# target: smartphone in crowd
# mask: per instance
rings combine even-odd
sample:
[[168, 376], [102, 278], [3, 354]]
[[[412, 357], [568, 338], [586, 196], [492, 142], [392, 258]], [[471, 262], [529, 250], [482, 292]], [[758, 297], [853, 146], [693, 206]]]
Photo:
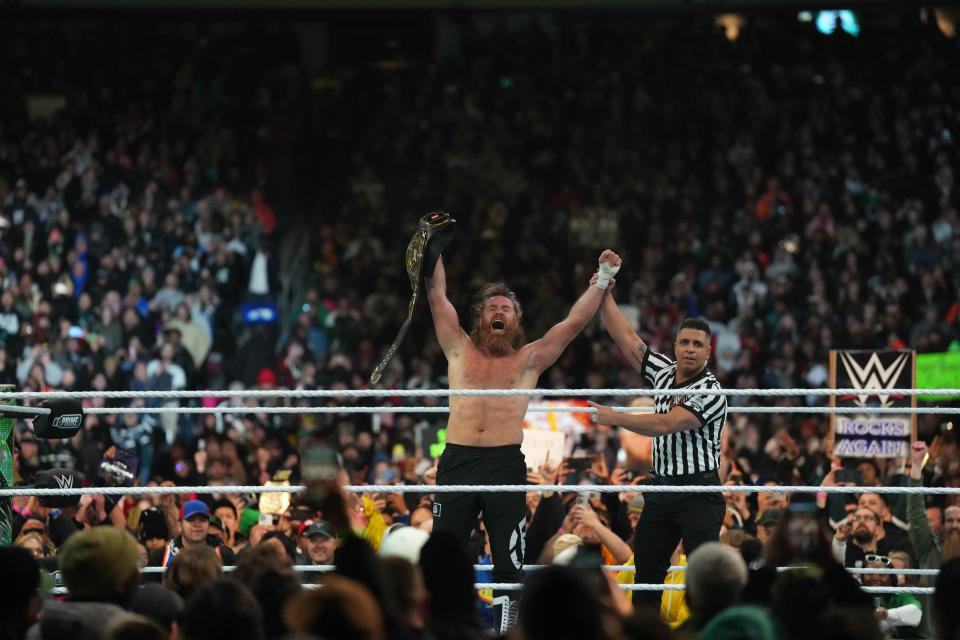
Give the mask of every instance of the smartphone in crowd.
[[564, 461], [564, 465], [568, 468], [574, 471], [583, 471], [589, 469], [593, 466], [593, 459], [590, 457], [583, 456], [585, 457], [572, 457], [568, 458]]
[[863, 475], [861, 470], [857, 469], [839, 468], [835, 475], [835, 482], [847, 482], [852, 483], [855, 485], [862, 485], [863, 479]]

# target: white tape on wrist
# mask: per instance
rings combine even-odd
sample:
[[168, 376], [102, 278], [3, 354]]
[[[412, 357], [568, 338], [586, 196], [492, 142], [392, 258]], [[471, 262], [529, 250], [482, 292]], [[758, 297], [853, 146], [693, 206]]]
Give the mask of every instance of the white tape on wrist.
[[601, 262], [599, 266], [598, 277], [595, 284], [599, 289], [604, 290], [608, 287], [609, 281], [619, 271], [620, 266], [611, 267], [607, 262]]

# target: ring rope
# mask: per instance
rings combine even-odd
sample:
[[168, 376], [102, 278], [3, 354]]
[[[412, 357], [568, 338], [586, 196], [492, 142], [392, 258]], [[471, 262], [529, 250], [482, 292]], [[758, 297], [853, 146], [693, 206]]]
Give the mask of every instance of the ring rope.
[[[364, 390], [303, 390], [96, 392], [16, 392], [4, 395], [4, 399], [156, 398], [161, 399], [218, 397], [225, 398], [412, 397], [489, 396], [662, 396], [662, 391], [646, 389], [474, 389], [390, 390], [368, 389]], [[960, 494], [960, 488], [934, 487], [830, 487], [810, 486], [776, 487], [694, 485], [680, 486], [658, 485], [560, 485], [361, 485], [342, 487], [347, 492], [379, 492], [388, 487], [401, 493], [494, 492], [597, 492], [604, 493], [641, 491], [654, 493], [669, 492], [689, 493], [722, 492], [859, 493], [863, 488], [875, 493], [920, 494]], [[265, 413], [288, 414], [327, 413], [449, 413], [449, 407], [203, 407], [86, 408], [86, 414], [156, 413], [213, 414]], [[80, 495], [93, 494], [146, 495], [194, 493], [263, 493], [302, 492], [305, 487], [226, 486], [157, 487], [92, 487], [68, 489], [14, 488], [0, 489], [0, 496]], [[935, 396], [960, 395], [959, 389], [714, 389], [697, 391], [703, 395], [752, 396], [930, 395]], [[957, 413], [955, 408], [825, 407], [732, 407], [728, 411], [746, 413], [832, 413], [837, 414], [880, 413]], [[937, 575], [939, 571], [927, 569], [883, 569], [847, 568], [852, 574]], [[897, 593], [930, 594], [935, 590], [929, 587], [861, 587], [867, 593]], [[683, 591], [686, 585], [660, 584], [620, 584], [620, 588], [629, 591]], [[533, 406], [528, 412], [596, 413], [594, 408]], [[520, 590], [522, 583], [475, 583], [476, 589]], [[333, 570], [333, 565], [296, 565], [294, 570], [309, 572]], [[635, 568], [628, 565], [607, 565], [606, 570], [629, 571]], [[613, 407], [617, 411], [646, 412], [649, 408]], [[158, 573], [165, 570], [161, 567], [142, 568], [143, 573]], [[475, 565], [476, 569], [492, 570], [492, 565]], [[687, 567], [670, 567], [669, 571], [684, 571]], [[67, 593], [65, 588], [54, 588], [54, 593]], [[537, 569], [541, 565], [528, 565], [525, 569]], [[791, 567], [778, 567], [783, 572]]]
[[[933, 594], [936, 589], [932, 587], [860, 587], [864, 592], [878, 594], [894, 594], [898, 593], [921, 594]], [[685, 591], [685, 584], [663, 584], [641, 583], [639, 584], [616, 584], [620, 589], [628, 591]], [[523, 583], [487, 583], [479, 582], [474, 584], [474, 588], [479, 590], [488, 589], [506, 591], [519, 591], [524, 587]], [[57, 595], [64, 595], [70, 592], [64, 587], [53, 587], [50, 592]], [[304, 585], [304, 587], [311, 587], [320, 585]]]
[[[665, 395], [664, 390], [648, 389], [595, 389], [583, 388], [555, 389], [535, 388], [531, 389], [355, 389], [333, 390], [243, 390], [109, 391], [37, 392], [15, 392], [4, 394], [3, 399], [18, 400], [83, 399], [102, 398], [149, 398], [164, 399], [217, 397], [224, 398], [328, 398], [363, 397], [432, 397], [465, 396], [652, 396]], [[960, 389], [889, 389], [847, 388], [837, 389], [815, 388], [786, 388], [782, 389], [697, 389], [697, 395], [714, 396], [877, 396], [956, 396], [960, 395]]]
[[[909, 575], [924, 576], [934, 576], [939, 574], [939, 569], [875, 569], [848, 567], [847, 572], [857, 574]], [[322, 573], [335, 571], [337, 565], [295, 565], [291, 567], [295, 572], [307, 573]], [[635, 565], [604, 565], [600, 568], [607, 571], [635, 571]], [[140, 571], [147, 574], [163, 573], [166, 567], [143, 567]], [[495, 567], [491, 564], [474, 564], [473, 569], [479, 571], [489, 571]], [[669, 566], [667, 572], [683, 572], [687, 571], [687, 566]], [[538, 565], [524, 565], [522, 570], [535, 570], [544, 568], [551, 565]], [[777, 568], [780, 572], [802, 568], [802, 566], [785, 566]], [[221, 568], [226, 572], [234, 571], [235, 565], [226, 565]]]
[[[898, 593], [921, 594], [934, 594], [935, 588], [931, 587], [907, 587], [860, 587], [864, 592], [876, 594], [894, 594]], [[641, 583], [639, 584], [617, 584], [619, 588], [629, 591], [685, 591], [685, 584], [659, 584]], [[509, 590], [519, 590], [523, 587], [522, 583], [475, 583], [475, 588], [480, 589]]]
[[[83, 408], [86, 415], [137, 414], [244, 414], [251, 413], [274, 414], [337, 414], [346, 413], [369, 414], [448, 414], [451, 410], [448, 406], [434, 407], [387, 406], [276, 407], [262, 406], [240, 407], [112, 407]], [[871, 407], [867, 408], [855, 407], [744, 407], [730, 406], [727, 410], [731, 413], [756, 414], [899, 414], [960, 414], [960, 408], [948, 407]], [[597, 413], [596, 409], [589, 407], [555, 407], [531, 406], [525, 411], [535, 413]], [[650, 407], [637, 407], [618, 406], [610, 408], [618, 412], [651, 413], [655, 410]]]
[[[653, 493], [824, 493], [933, 494], [960, 495], [960, 487], [904, 487], [813, 486], [691, 485], [505, 485], [343, 485], [342, 490], [355, 493], [374, 493], [388, 491], [398, 493], [452, 493], [459, 492], [492, 493], [506, 492], [617, 493], [630, 492]], [[131, 495], [254, 493], [301, 493], [308, 487], [301, 485], [284, 486], [236, 485], [205, 486], [144, 487], [89, 487], [60, 489], [20, 487], [0, 488], [0, 496], [56, 496], [79, 495]]]

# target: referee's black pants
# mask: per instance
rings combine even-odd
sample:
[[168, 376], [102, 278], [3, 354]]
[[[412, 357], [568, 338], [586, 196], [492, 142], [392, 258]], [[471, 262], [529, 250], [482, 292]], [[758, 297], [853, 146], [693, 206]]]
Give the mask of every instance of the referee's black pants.
[[[683, 540], [684, 552], [689, 556], [701, 543], [718, 540], [725, 511], [725, 504], [721, 493], [660, 493], [648, 492], [644, 494], [645, 504], [634, 533], [633, 547], [635, 566], [635, 583], [663, 583], [668, 569], [671, 556], [678, 543]], [[656, 483], [663, 485], [721, 485], [718, 472], [714, 470], [700, 473], [665, 477], [655, 476]], [[663, 591], [633, 591], [633, 607], [652, 606], [659, 610]]]

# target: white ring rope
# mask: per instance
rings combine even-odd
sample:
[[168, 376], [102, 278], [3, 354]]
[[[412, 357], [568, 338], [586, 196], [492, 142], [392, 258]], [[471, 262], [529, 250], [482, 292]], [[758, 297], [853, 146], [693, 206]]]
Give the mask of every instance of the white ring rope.
[[[824, 493], [930, 494], [960, 495], [960, 487], [897, 487], [819, 486], [689, 485], [506, 485], [351, 485], [340, 487], [345, 491], [356, 493], [452, 493], [459, 492], [492, 493], [506, 492], [615, 493], [633, 492], [644, 493]], [[0, 488], [0, 496], [56, 496], [79, 495], [139, 495], [188, 494], [300, 493], [308, 488], [303, 485], [279, 486], [241, 485], [150, 487], [92, 487], [55, 489], [47, 488], [14, 487]]]
[[[874, 569], [847, 567], [847, 572], [855, 574], [911, 575], [926, 576], [934, 576], [939, 574], [939, 569]], [[323, 573], [335, 571], [337, 565], [292, 565], [292, 569], [297, 572], [304, 573]], [[631, 565], [604, 565], [600, 568], [607, 571], [635, 571], [635, 567]], [[164, 572], [166, 567], [142, 567], [141, 573], [155, 574]], [[491, 564], [476, 564], [472, 567], [477, 571], [489, 571], [495, 567]], [[531, 571], [544, 568], [551, 565], [525, 565], [521, 568]], [[686, 572], [687, 566], [670, 566], [667, 572]], [[777, 567], [780, 572], [805, 568], [802, 566], [792, 566]], [[226, 572], [235, 570], [235, 565], [226, 565], [221, 568]]]
[[[902, 586], [900, 587], [860, 587], [864, 592], [876, 594], [895, 594], [899, 593], [920, 594], [934, 594], [935, 588], [931, 587], [912, 587]], [[619, 588], [629, 591], [685, 591], [685, 584], [642, 584], [617, 584]], [[475, 583], [475, 588], [480, 589], [509, 590], [519, 590], [523, 587], [522, 583]]]
[[[416, 397], [478, 396], [584, 396], [588, 397], [605, 396], [654, 396], [665, 395], [664, 390], [648, 389], [593, 389], [585, 388], [557, 389], [535, 388], [531, 389], [353, 389], [331, 390], [209, 390], [151, 391], [131, 391], [17, 392], [5, 393], [0, 398], [14, 400], [90, 399], [97, 398], [148, 398], [163, 399], [216, 397], [222, 398], [303, 398]], [[960, 396], [960, 389], [915, 389], [849, 388], [837, 389], [815, 388], [785, 388], [781, 389], [696, 389], [697, 395], [718, 396], [895, 396]]]
[[[914, 594], [933, 594], [935, 590], [933, 587], [861, 587], [862, 590], [868, 593], [883, 594], [909, 593]], [[685, 591], [685, 585], [681, 584], [617, 584], [619, 588], [628, 591]], [[489, 589], [505, 591], [520, 591], [523, 587], [523, 583], [475, 583], [474, 588], [479, 590], [484, 589]], [[70, 592], [64, 587], [53, 587], [50, 592], [56, 595], [64, 595]], [[318, 585], [304, 585], [305, 588], [311, 588]]]
[[[446, 414], [450, 412], [450, 407], [375, 406], [285, 407], [253, 406], [220, 407], [120, 407], [112, 408], [106, 407], [84, 408], [85, 415], [136, 414], [246, 414], [251, 413], [274, 414], [340, 414], [344, 413], [375, 414]], [[874, 408], [817, 406], [813, 407], [747, 407], [729, 406], [727, 412], [749, 414], [899, 414], [960, 414], [960, 408], [948, 407], [878, 407]], [[527, 408], [527, 412], [538, 413], [597, 413], [596, 409], [589, 407], [548, 407], [535, 405]], [[611, 406], [617, 412], [651, 413], [655, 410], [650, 407]]]

